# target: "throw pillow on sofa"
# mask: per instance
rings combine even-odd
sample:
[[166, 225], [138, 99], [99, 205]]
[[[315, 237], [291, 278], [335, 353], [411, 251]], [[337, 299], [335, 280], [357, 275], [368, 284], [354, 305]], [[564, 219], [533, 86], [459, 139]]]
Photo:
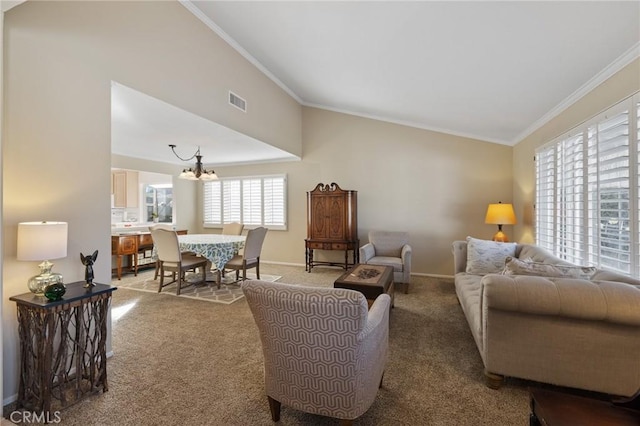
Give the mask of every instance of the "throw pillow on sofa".
[[482, 275], [492, 273], [500, 273], [504, 268], [506, 258], [515, 256], [517, 243], [507, 243], [476, 239], [469, 236], [467, 239], [467, 259], [466, 272], [470, 274]]
[[562, 265], [558, 265], [523, 261], [513, 257], [508, 257], [505, 262], [503, 273], [505, 275], [529, 275], [547, 277], [566, 278], [591, 279], [596, 272], [596, 267], [589, 267]]

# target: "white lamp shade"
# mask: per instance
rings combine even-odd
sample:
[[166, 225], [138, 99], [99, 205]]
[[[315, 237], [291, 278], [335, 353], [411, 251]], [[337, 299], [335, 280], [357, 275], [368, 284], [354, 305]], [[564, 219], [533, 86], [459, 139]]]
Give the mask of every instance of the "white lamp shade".
[[17, 259], [27, 261], [39, 261], [62, 258], [67, 256], [67, 244], [68, 226], [66, 222], [48, 222], [23, 222], [18, 224], [17, 253]]

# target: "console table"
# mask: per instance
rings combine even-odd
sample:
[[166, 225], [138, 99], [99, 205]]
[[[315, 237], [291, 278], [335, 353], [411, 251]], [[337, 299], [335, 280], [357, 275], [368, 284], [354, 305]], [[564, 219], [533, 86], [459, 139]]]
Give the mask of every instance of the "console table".
[[20, 378], [17, 403], [17, 409], [24, 409], [47, 414], [60, 410], [99, 390], [108, 391], [106, 360], [107, 318], [111, 296], [116, 287], [97, 283], [93, 288], [84, 288], [85, 281], [65, 284], [66, 292], [60, 301], [49, 301], [43, 296], [37, 296], [30, 292], [9, 298], [17, 304], [20, 347]]

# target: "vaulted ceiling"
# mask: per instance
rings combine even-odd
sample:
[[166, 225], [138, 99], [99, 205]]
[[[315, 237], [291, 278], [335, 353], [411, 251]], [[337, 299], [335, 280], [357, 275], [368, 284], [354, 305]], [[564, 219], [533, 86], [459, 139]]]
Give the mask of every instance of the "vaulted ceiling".
[[382, 1], [374, 2], [352, 1], [245, 2], [183, 1], [184, 5], [303, 104], [506, 144], [513, 145], [640, 54], [640, 1], [428, 1], [416, 2]]
[[[180, 0], [183, 5], [303, 105], [312, 106], [509, 145], [515, 144], [640, 55], [640, 1], [366, 1], [204, 1]], [[203, 145], [205, 164], [214, 157], [206, 152], [215, 152], [215, 164], [227, 164], [292, 159], [286, 152], [114, 83], [112, 133], [114, 153], [149, 158], [145, 143], [177, 135], [185, 141], [183, 154], [199, 144]], [[168, 149], [155, 160], [181, 163]], [[23, 2], [19, 1], [2, 1], [3, 12]], [[252, 93], [239, 93], [250, 102]]]

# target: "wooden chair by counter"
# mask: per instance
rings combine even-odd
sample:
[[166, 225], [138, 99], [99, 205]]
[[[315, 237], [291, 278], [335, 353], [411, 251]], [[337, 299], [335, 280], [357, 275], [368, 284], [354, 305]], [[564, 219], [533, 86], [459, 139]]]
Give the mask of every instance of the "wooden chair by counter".
[[228, 223], [223, 225], [222, 231], [222, 235], [237, 235], [237, 236], [241, 235], [244, 227], [243, 223], [233, 222], [232, 223]]
[[[198, 257], [192, 254], [185, 254], [180, 251], [177, 234], [174, 230], [160, 229], [154, 229], [150, 231], [157, 250], [158, 260], [160, 267], [160, 281], [158, 291], [160, 293], [163, 287], [177, 281], [177, 295], [181, 293], [182, 284], [186, 271], [200, 269], [202, 273], [202, 280], [192, 284], [201, 283], [206, 284], [206, 273], [207, 259], [203, 257]], [[164, 284], [165, 271], [173, 273], [173, 280], [168, 283]]]
[[228, 269], [236, 271], [236, 281], [239, 281], [239, 273], [241, 269], [243, 273], [242, 279], [246, 281], [246, 270], [252, 268], [256, 267], [256, 275], [257, 279], [260, 279], [259, 270], [259, 264], [262, 247], [267, 232], [267, 228], [263, 227], [259, 227], [248, 231], [247, 236], [245, 241], [244, 252], [236, 255], [226, 263], [222, 271], [223, 277]]

